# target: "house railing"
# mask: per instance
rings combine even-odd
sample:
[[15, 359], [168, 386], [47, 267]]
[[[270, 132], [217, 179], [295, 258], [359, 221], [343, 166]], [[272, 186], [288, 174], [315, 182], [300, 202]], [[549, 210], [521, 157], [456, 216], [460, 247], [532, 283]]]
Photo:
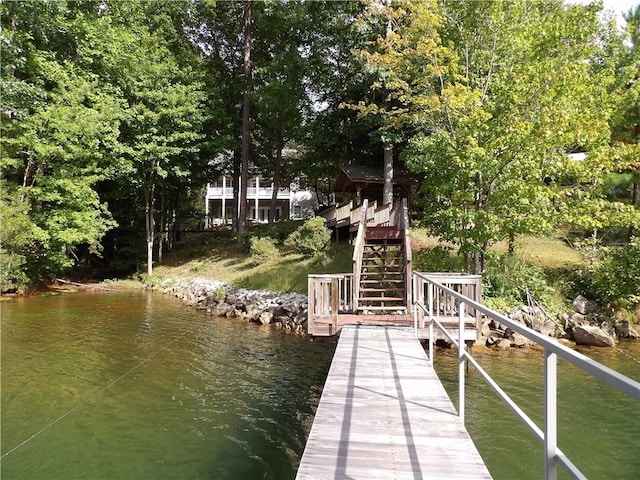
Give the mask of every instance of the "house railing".
[[[553, 480], [557, 479], [557, 465], [563, 467], [573, 479], [586, 479], [584, 475], [567, 457], [558, 446], [557, 409], [557, 363], [558, 357], [563, 359], [632, 398], [640, 403], [640, 383], [633, 380], [585, 356], [568, 348], [554, 340], [529, 328], [524, 325], [494, 311], [460, 292], [448, 287], [434, 279], [432, 274], [413, 272], [414, 283], [423, 282], [427, 287], [425, 297], [418, 296], [414, 304], [414, 327], [418, 328], [418, 311], [429, 319], [429, 359], [432, 364], [435, 352], [433, 345], [433, 328], [439, 328], [458, 349], [458, 377], [459, 399], [458, 413], [464, 423], [465, 409], [465, 362], [469, 362], [499, 397], [516, 415], [544, 446], [544, 461], [545, 479]], [[544, 348], [544, 424], [541, 428], [517, 405], [464, 348], [464, 328], [466, 312], [470, 309], [495, 320]], [[454, 310], [458, 316], [458, 330], [457, 335], [451, 333], [438, 319], [436, 313], [440, 308], [439, 299], [448, 298], [454, 299]]]
[[[222, 188], [224, 187], [213, 187], [209, 186], [207, 189], [207, 198], [210, 199], [233, 198], [233, 189], [230, 187]], [[247, 190], [247, 199], [252, 200], [257, 198], [264, 199], [272, 199], [273, 189], [274, 188], [270, 187], [261, 188], [249, 187]], [[277, 198], [280, 199], [288, 199], [290, 196], [290, 189], [286, 188], [278, 189]]]

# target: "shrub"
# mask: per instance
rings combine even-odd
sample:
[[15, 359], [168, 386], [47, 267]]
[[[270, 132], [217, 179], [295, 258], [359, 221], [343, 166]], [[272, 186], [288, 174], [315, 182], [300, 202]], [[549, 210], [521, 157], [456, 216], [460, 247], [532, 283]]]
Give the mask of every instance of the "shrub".
[[321, 217], [315, 217], [308, 220], [291, 234], [290, 234], [285, 242], [285, 246], [292, 248], [296, 252], [309, 257], [325, 253], [329, 249], [331, 238], [331, 231], [325, 225], [325, 220]]
[[462, 258], [454, 254], [451, 246], [439, 245], [432, 248], [424, 248], [414, 255], [412, 261], [414, 270], [422, 272], [460, 272], [464, 271]]
[[277, 244], [282, 244], [300, 225], [300, 221], [293, 221], [288, 220], [284, 221], [279, 221], [271, 225], [264, 224], [252, 225], [239, 236], [239, 240], [244, 250], [250, 252], [252, 238], [269, 238]]
[[275, 243], [274, 240], [269, 237], [250, 237], [250, 254], [251, 258], [254, 263], [266, 263], [274, 260], [280, 256], [280, 252]]
[[494, 257], [488, 262], [486, 271], [483, 277], [483, 292], [485, 297], [501, 298], [507, 301], [511, 301], [515, 304], [522, 303], [527, 303], [527, 294], [530, 294], [533, 298], [546, 304], [552, 303], [556, 290], [549, 282], [542, 268], [514, 255], [507, 254]]
[[577, 269], [569, 273], [568, 288], [572, 296], [580, 294], [604, 306], [615, 308], [631, 309], [640, 303], [640, 242], [635, 238], [626, 247], [610, 247], [598, 249], [597, 255], [588, 268]]

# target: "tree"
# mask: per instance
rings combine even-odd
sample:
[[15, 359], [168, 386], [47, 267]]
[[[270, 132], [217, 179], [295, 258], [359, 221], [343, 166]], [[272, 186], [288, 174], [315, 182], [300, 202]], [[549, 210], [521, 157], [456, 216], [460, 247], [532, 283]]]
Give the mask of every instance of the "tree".
[[105, 18], [104, 30], [118, 38], [118, 43], [110, 43], [111, 51], [102, 46], [96, 53], [107, 58], [128, 107], [121, 132], [122, 155], [128, 162], [134, 177], [127, 179], [131, 186], [140, 191], [144, 200], [144, 209], [147, 267], [147, 273], [151, 276], [153, 269], [153, 256], [156, 239], [156, 212], [159, 193], [168, 190], [171, 185], [179, 186], [181, 181], [191, 175], [189, 160], [199, 147], [201, 125], [204, 118], [202, 106], [204, 98], [198, 74], [188, 65], [182, 67], [169, 47], [166, 37], [154, 32], [147, 22], [145, 12], [149, 5], [128, 3], [124, 5], [116, 4]]
[[[8, 95], [3, 95], [2, 148], [1, 168], [8, 194], [1, 200], [16, 209], [16, 215], [4, 227], [31, 220], [22, 241], [14, 242], [6, 232], [3, 236], [11, 256], [22, 259], [19, 280], [55, 276], [79, 260], [80, 249], [100, 253], [102, 236], [116, 224], [93, 188], [110, 173], [111, 151], [116, 145], [121, 112], [119, 103], [108, 87], [101, 86], [93, 74], [78, 69], [75, 60], [78, 54], [78, 37], [83, 36], [87, 28], [86, 15], [91, 12], [89, 4], [75, 10], [54, 2], [6, 2], [2, 4], [3, 39], [9, 47], [3, 54], [2, 81]], [[49, 44], [58, 45], [58, 50], [50, 51]], [[26, 34], [25, 26], [30, 26], [32, 33]]]
[[333, 183], [342, 165], [355, 164], [365, 165], [379, 164], [382, 158], [382, 145], [380, 137], [377, 133], [380, 123], [374, 116], [360, 116], [358, 111], [347, 107], [357, 104], [373, 92], [371, 87], [375, 79], [373, 74], [365, 69], [358, 59], [358, 52], [364, 49], [368, 41], [375, 41], [380, 31], [370, 28], [370, 24], [361, 20], [365, 6], [362, 2], [306, 2], [305, 22], [305, 59], [308, 65], [308, 76], [306, 88], [311, 101], [311, 109], [305, 123], [306, 129], [299, 156], [292, 168], [294, 172], [305, 177], [309, 187], [315, 189], [319, 198], [328, 197], [333, 191]]
[[252, 88], [251, 41], [252, 8], [253, 4], [253, 0], [244, 0], [243, 5], [243, 41], [244, 45], [243, 58], [243, 84], [242, 107], [242, 128], [241, 135], [242, 139], [241, 154], [239, 210], [238, 226], [237, 231], [239, 236], [244, 232], [248, 217], [247, 212], [247, 198], [250, 146], [250, 95]]
[[255, 71], [255, 120], [254, 137], [256, 141], [254, 158], [257, 165], [266, 176], [273, 176], [273, 190], [270, 204], [268, 221], [272, 224], [275, 219], [277, 195], [281, 185], [281, 180], [290, 178], [283, 152], [286, 146], [300, 139], [304, 120], [308, 115], [310, 102], [306, 88], [308, 76], [308, 66], [303, 56], [306, 22], [304, 5], [299, 2], [292, 4], [273, 2], [265, 8], [258, 25], [261, 34], [256, 39], [255, 50], [259, 56]]
[[[414, 75], [396, 74], [407, 86], [420, 85], [420, 69], [432, 72], [437, 79], [421, 92], [413, 91], [407, 111], [421, 131], [410, 139], [404, 158], [413, 172], [421, 178], [420, 192], [424, 218], [443, 239], [457, 244], [467, 260], [467, 269], [480, 273], [484, 270], [486, 250], [494, 242], [501, 239], [513, 240], [519, 234], [548, 231], [558, 218], [558, 210], [570, 211], [572, 195], [568, 195], [559, 181], [568, 170], [581, 171], [581, 187], [571, 191], [588, 192], [586, 186], [601, 170], [584, 168], [593, 164], [608, 141], [607, 86], [613, 81], [610, 72], [597, 66], [595, 61], [602, 52], [599, 6], [566, 5], [556, 0], [543, 1], [483, 2], [442, 1], [441, 12], [445, 19], [438, 31], [440, 41], [452, 54], [440, 49], [428, 64], [420, 64]], [[591, 151], [590, 159], [581, 166], [572, 165], [566, 154], [576, 149]]]
[[[39, 279], [53, 276], [83, 259], [87, 261], [101, 252], [105, 240], [111, 249], [128, 241], [127, 235], [139, 239], [139, 219], [146, 219], [148, 263], [150, 267], [155, 236], [154, 227], [157, 195], [171, 212], [165, 215], [174, 225], [180, 199], [201, 192], [190, 183], [199, 179], [197, 172], [205, 170], [198, 155], [201, 122], [207, 114], [204, 108], [199, 69], [200, 65], [193, 45], [186, 37], [182, 24], [191, 2], [25, 2], [2, 2], [3, 43], [2, 82], [2, 173], [8, 192], [1, 201], [16, 208], [16, 214], [8, 224], [22, 224], [27, 217], [32, 223], [31, 239], [1, 246], [19, 260], [22, 278]], [[120, 221], [121, 229], [110, 232], [116, 225], [115, 217]], [[16, 200], [29, 205], [16, 207]]]
[[630, 192], [629, 199], [633, 211], [629, 212], [628, 235], [629, 241], [633, 238], [640, 227], [640, 214], [639, 210], [640, 194], [640, 6], [634, 6], [624, 15], [626, 26], [623, 35], [617, 35], [615, 29], [611, 35], [609, 56], [615, 69], [615, 83], [612, 88], [612, 146], [608, 156], [613, 170], [623, 174], [623, 181], [629, 188]]

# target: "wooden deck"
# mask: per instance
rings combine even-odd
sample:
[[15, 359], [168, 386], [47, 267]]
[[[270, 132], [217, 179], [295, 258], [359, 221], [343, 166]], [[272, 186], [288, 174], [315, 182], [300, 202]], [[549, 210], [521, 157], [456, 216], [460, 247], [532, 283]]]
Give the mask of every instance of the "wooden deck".
[[382, 479], [490, 479], [491, 477], [437, 376], [429, 364], [424, 350], [410, 329], [393, 327], [344, 326], [340, 338], [297, 475], [297, 480]]

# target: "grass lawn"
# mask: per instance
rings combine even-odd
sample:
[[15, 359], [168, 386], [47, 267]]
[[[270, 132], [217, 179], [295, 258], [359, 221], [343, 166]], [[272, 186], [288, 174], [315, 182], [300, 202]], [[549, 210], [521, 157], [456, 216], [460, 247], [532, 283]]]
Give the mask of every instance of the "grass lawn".
[[[333, 244], [327, 257], [322, 259], [313, 259], [290, 253], [284, 253], [277, 259], [267, 263], [255, 264], [249, 255], [225, 232], [217, 234], [211, 233], [192, 234], [184, 238], [154, 271], [154, 276], [161, 278], [189, 278], [202, 277], [234, 284], [240, 287], [285, 292], [307, 292], [307, 274], [336, 273], [346, 273], [352, 270], [352, 246], [347, 243]], [[525, 260], [545, 268], [559, 267], [583, 262], [581, 255], [560, 240], [542, 237], [528, 236], [518, 240], [515, 253]], [[431, 236], [423, 229], [412, 229], [412, 250], [416, 252], [423, 248], [432, 248], [439, 244], [438, 238]], [[507, 253], [507, 244], [499, 243], [491, 249], [497, 253]]]
[[[583, 257], [575, 250], [570, 247], [564, 241], [557, 239], [545, 237], [525, 236], [519, 239], [516, 243], [516, 255], [521, 256], [524, 260], [545, 268], [551, 268], [572, 265], [580, 265], [584, 263]], [[501, 254], [507, 253], [508, 247], [507, 242], [500, 242], [492, 247], [492, 251]]]
[[261, 289], [282, 292], [307, 292], [307, 275], [313, 273], [346, 273], [352, 270], [352, 246], [345, 243], [333, 244], [326, 258], [315, 259], [292, 253], [284, 253], [277, 259], [271, 262], [258, 264], [253, 262], [250, 256], [229, 237], [204, 233], [190, 236], [180, 243], [170, 255], [166, 256], [165, 261], [154, 269], [154, 276], [162, 278], [190, 278], [201, 277], [233, 284], [237, 286], [257, 290]]

